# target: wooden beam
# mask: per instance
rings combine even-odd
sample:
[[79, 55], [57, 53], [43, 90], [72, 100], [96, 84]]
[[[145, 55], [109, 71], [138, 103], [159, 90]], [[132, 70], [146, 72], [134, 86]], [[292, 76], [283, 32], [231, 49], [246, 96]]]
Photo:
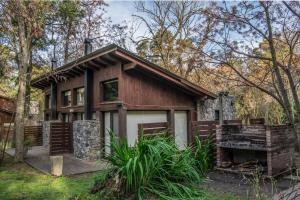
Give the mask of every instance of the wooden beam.
[[86, 68], [87, 68], [98, 71], [100, 69], [99, 65], [94, 64], [94, 63], [90, 61], [86, 63]]
[[105, 58], [112, 60], [110, 61], [117, 63], [115, 64], [120, 63], [120, 60], [113, 56], [109, 53], [103, 56], [107, 57]]
[[89, 69], [86, 69], [84, 76], [84, 110], [85, 120], [91, 120], [92, 118], [92, 114], [91, 110], [92, 106], [92, 96], [93, 78], [93, 71]]
[[126, 139], [127, 137], [127, 110], [122, 106], [121, 106], [118, 111], [119, 119], [119, 134], [120, 138], [122, 138]]
[[188, 145], [191, 145], [193, 141], [192, 124], [193, 114], [192, 110], [188, 110], [187, 113], [187, 133]]
[[56, 114], [57, 100], [57, 86], [55, 82], [51, 82], [51, 87], [50, 102], [50, 108], [51, 110], [50, 115], [50, 119], [52, 120], [56, 120], [57, 116], [56, 118], [57, 112]]
[[101, 56], [100, 59], [106, 63], [108, 63], [110, 65], [114, 65], [117, 63], [115, 61], [110, 59], [110, 58], [105, 55]]
[[92, 62], [93, 62], [97, 65], [99, 66], [106, 67], [108, 66], [108, 64], [103, 62], [98, 59], [100, 58], [92, 60]]
[[137, 64], [132, 62], [128, 63], [123, 65], [123, 70], [125, 71], [135, 69], [137, 66]]
[[175, 138], [175, 111], [174, 109], [170, 109], [169, 111], [168, 109], [167, 118], [167, 119], [169, 127], [168, 126], [171, 135]]

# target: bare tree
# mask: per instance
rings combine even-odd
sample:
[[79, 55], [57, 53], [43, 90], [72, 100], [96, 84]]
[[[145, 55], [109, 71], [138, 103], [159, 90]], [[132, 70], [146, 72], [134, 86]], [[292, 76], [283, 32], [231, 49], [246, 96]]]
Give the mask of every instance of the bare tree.
[[140, 55], [144, 56], [162, 66], [187, 78], [193, 73], [200, 61], [199, 58], [200, 53], [205, 47], [207, 45], [208, 39], [213, 33], [213, 29], [215, 25], [215, 20], [206, 16], [207, 8], [203, 2], [187, 1], [178, 1], [174, 2], [168, 1], [155, 1], [149, 5], [145, 2], [138, 2], [136, 5], [137, 11], [141, 13], [140, 15], [135, 15], [147, 28], [148, 34], [140, 38], [136, 42], [137, 46], [137, 50]]
[[[299, 20], [280, 3], [270, 2], [243, 2], [233, 3], [229, 5], [225, 2], [217, 5], [211, 11], [211, 17], [215, 18], [218, 22], [219, 35], [211, 41], [212, 48], [206, 51], [205, 56], [207, 63], [218, 65], [225, 65], [231, 68], [239, 77], [238, 81], [250, 87], [254, 87], [271, 96], [283, 107], [287, 118], [287, 122], [294, 123], [294, 118], [292, 109], [292, 105], [295, 105], [296, 111], [296, 121], [300, 122], [300, 109], [299, 98], [295, 89], [295, 81], [296, 77], [292, 75], [295, 68], [294, 64], [297, 57], [295, 52], [296, 48], [299, 44]], [[259, 45], [264, 45], [266, 48], [260, 48]]]

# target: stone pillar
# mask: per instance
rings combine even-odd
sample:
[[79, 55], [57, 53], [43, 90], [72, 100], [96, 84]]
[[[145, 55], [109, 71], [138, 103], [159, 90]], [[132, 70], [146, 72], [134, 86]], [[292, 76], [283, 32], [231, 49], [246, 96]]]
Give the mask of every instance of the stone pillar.
[[73, 122], [73, 140], [74, 156], [77, 158], [92, 161], [99, 159], [100, 159], [101, 155], [101, 139], [100, 126], [100, 122], [96, 120], [79, 120]]
[[42, 126], [43, 140], [43, 147], [44, 147], [49, 150], [49, 145], [50, 129], [50, 125], [51, 121], [43, 121], [42, 124], [43, 128]]

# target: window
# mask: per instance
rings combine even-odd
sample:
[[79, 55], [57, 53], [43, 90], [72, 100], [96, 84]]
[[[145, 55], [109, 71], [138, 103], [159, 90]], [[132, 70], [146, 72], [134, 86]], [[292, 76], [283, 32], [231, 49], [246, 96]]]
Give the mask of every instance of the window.
[[92, 120], [96, 120], [97, 119], [96, 114], [96, 112], [93, 112], [92, 115]]
[[84, 103], [84, 88], [80, 88], [76, 89], [76, 105], [83, 105]]
[[115, 79], [115, 80], [106, 81], [102, 83], [103, 93], [102, 92], [103, 96], [103, 101], [113, 101], [117, 100], [118, 96], [118, 80]]
[[215, 121], [220, 120], [220, 115], [219, 110], [215, 110], [215, 120], [217, 120]]
[[79, 120], [84, 120], [84, 113], [77, 113], [76, 115], [76, 119]]
[[69, 114], [65, 113], [62, 114], [63, 122], [69, 122]]
[[64, 91], [62, 97], [63, 95], [63, 106], [71, 106], [71, 92], [69, 89], [68, 91]]

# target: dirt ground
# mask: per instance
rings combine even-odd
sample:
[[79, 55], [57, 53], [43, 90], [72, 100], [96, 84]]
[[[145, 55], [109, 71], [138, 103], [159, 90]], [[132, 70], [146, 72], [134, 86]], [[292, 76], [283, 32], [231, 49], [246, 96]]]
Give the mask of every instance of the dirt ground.
[[204, 182], [204, 186], [210, 190], [218, 192], [231, 193], [241, 197], [241, 199], [254, 199], [258, 198], [258, 195], [264, 199], [272, 199], [273, 195], [279, 192], [287, 189], [299, 182], [298, 178], [292, 180], [289, 176], [280, 177], [276, 179], [272, 180], [266, 180], [262, 181], [258, 184], [253, 177], [245, 177], [241, 175], [222, 172], [220, 171], [213, 171], [209, 173], [208, 178]]

